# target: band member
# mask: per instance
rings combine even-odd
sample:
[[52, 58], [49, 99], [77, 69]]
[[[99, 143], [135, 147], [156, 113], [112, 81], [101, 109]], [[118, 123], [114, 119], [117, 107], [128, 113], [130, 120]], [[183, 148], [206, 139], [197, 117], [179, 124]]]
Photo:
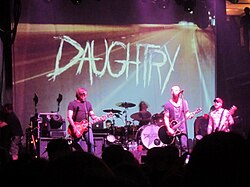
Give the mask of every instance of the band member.
[[222, 99], [217, 97], [217, 98], [214, 99], [214, 110], [210, 113], [208, 126], [207, 130], [207, 134], [209, 134], [213, 132], [219, 131], [223, 131], [228, 132], [230, 131], [230, 126], [234, 124], [234, 120], [232, 116], [229, 111], [229, 110], [223, 108], [223, 101]]
[[[177, 137], [179, 141], [174, 143], [179, 144], [179, 146], [181, 154], [187, 152], [188, 152], [188, 142], [186, 120], [188, 118], [190, 119], [194, 117], [194, 114], [189, 112], [189, 108], [188, 103], [185, 99], [181, 98], [182, 93], [183, 95], [183, 90], [181, 90], [179, 86], [173, 86], [171, 89], [171, 93], [172, 97], [168, 100], [164, 106], [164, 121], [166, 126], [167, 134], [170, 136], [177, 136]], [[171, 122], [177, 122], [179, 127], [177, 127], [179, 128], [174, 130], [173, 128], [176, 124]]]
[[151, 118], [151, 114], [148, 110], [148, 105], [145, 101], [141, 101], [139, 104], [139, 111], [141, 119], [140, 121], [139, 119], [139, 125], [138, 123], [139, 127], [140, 127], [144, 125], [146, 125], [150, 122]]
[[6, 104], [3, 106], [3, 110], [0, 111], [0, 146], [4, 147], [9, 153], [13, 161], [14, 160], [18, 160], [19, 156], [19, 154], [22, 150], [22, 148], [23, 132], [21, 124], [19, 119], [16, 114], [13, 110], [13, 108], [12, 104]]
[[[90, 125], [88, 125], [90, 119], [95, 120], [100, 119], [95, 114], [93, 110], [92, 105], [89, 101], [85, 100], [87, 99], [87, 90], [84, 88], [78, 88], [76, 91], [76, 99], [72, 101], [68, 104], [67, 114], [67, 118], [69, 123], [69, 127], [70, 133], [73, 139], [73, 144], [72, 146], [79, 150], [82, 148], [82, 140], [83, 136], [86, 141], [88, 148], [88, 152], [94, 154], [94, 142], [93, 133], [92, 129]], [[76, 126], [77, 122], [83, 122], [83, 121], [87, 122], [87, 126], [84, 130], [84, 132], [80, 132], [82, 131], [77, 127], [84, 127], [82, 126]], [[80, 146], [81, 144], [81, 147], [77, 146], [76, 141]], [[80, 133], [80, 137], [78, 136]]]

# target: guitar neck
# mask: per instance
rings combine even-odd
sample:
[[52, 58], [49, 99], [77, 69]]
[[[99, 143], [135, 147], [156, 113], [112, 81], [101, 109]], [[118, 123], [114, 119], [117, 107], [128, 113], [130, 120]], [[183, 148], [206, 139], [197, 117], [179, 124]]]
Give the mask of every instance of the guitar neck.
[[[184, 119], [175, 124], [172, 128], [173, 130], [177, 130], [186, 119], [190, 119], [188, 118], [184, 118]], [[190, 113], [190, 114], [194, 115], [200, 112], [201, 112], [201, 108], [198, 108], [198, 109]]]
[[93, 121], [89, 122], [89, 125], [92, 125], [99, 122], [104, 121], [100, 119], [102, 118], [97, 118], [99, 119], [91, 120]]
[[184, 118], [183, 120], [182, 120], [175, 124], [172, 128], [173, 130], [177, 130], [185, 120]]
[[92, 125], [99, 122], [104, 121], [107, 117], [107, 115], [105, 115], [101, 117], [91, 121], [90, 123], [89, 121], [89, 125]]

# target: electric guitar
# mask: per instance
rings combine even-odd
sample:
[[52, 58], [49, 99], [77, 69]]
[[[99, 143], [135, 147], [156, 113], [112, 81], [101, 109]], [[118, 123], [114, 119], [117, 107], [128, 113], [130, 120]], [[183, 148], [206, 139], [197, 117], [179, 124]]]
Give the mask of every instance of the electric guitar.
[[222, 131], [229, 132], [230, 131], [230, 127], [228, 123], [228, 122], [230, 115], [233, 116], [235, 112], [238, 108], [234, 105], [229, 109], [229, 116], [228, 114], [227, 119], [224, 124], [221, 124], [218, 128], [217, 127], [215, 131]]
[[[174, 134], [172, 135], [169, 134], [165, 125], [162, 125], [159, 130], [158, 133], [158, 135], [161, 141], [165, 144], [169, 145], [174, 143], [175, 139], [176, 136], [181, 134], [182, 133], [180, 129], [179, 131], [179, 128], [185, 120], [186, 119], [184, 119], [180, 121], [172, 120], [170, 123], [170, 127], [174, 130]], [[194, 115], [200, 113], [202, 110], [202, 108], [197, 108], [197, 109], [189, 114]], [[188, 117], [187, 119], [189, 119]]]
[[89, 126], [90, 126], [96, 123], [101, 122], [107, 120], [105, 119], [113, 116], [113, 113], [109, 113], [109, 114], [101, 116], [101, 117], [91, 121], [91, 122], [86, 121], [88, 120], [83, 120], [80, 122], [76, 122], [74, 123], [76, 128], [76, 132], [74, 132], [74, 130], [72, 126], [73, 125], [69, 125], [68, 127], [68, 131], [69, 135], [70, 135], [74, 138], [80, 138], [84, 133], [88, 131]]

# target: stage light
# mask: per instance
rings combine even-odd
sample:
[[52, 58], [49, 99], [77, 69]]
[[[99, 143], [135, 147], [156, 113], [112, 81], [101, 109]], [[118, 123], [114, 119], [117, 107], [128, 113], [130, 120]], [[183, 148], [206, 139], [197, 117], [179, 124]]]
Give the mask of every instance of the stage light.
[[157, 4], [159, 8], [166, 9], [168, 8], [169, 4], [169, 0], [157, 0], [156, 3]]
[[166, 9], [169, 7], [170, 0], [142, 0], [143, 3], [151, 3], [157, 6], [159, 7], [157, 8]]
[[78, 5], [81, 4], [81, 0], [71, 0], [71, 1], [74, 5]]
[[183, 2], [184, 10], [189, 12], [193, 12], [194, 10], [194, 8], [196, 4], [196, 0], [186, 0], [184, 1]]

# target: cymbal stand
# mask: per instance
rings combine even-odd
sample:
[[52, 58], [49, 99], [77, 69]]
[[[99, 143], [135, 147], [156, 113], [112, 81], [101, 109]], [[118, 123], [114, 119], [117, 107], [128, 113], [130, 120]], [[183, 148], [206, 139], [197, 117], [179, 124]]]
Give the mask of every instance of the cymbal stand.
[[113, 115], [112, 120], [111, 127], [111, 131], [112, 135], [115, 135], [115, 120]]
[[125, 112], [125, 128], [124, 129], [125, 133], [124, 131], [125, 145], [127, 149], [128, 147], [128, 132], [129, 134], [128, 130], [129, 130], [127, 126], [128, 125], [128, 121], [127, 118], [128, 120], [127, 109], [129, 108], [125, 107], [124, 114]]

